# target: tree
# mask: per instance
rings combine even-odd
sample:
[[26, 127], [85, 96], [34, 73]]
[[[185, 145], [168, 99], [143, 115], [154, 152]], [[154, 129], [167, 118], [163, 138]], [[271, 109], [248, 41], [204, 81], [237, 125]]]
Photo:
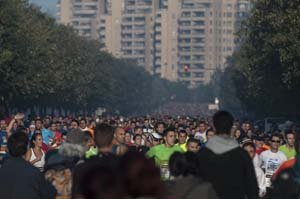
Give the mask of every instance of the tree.
[[238, 98], [242, 101], [246, 108], [250, 112], [255, 112], [257, 116], [278, 115], [295, 115], [297, 108], [300, 104], [299, 98], [300, 94], [300, 28], [300, 15], [299, 11], [300, 7], [300, 0], [261, 0], [256, 2], [249, 18], [241, 28], [240, 35], [240, 39], [242, 42], [240, 49], [232, 57], [234, 61], [233, 66], [232, 76]]

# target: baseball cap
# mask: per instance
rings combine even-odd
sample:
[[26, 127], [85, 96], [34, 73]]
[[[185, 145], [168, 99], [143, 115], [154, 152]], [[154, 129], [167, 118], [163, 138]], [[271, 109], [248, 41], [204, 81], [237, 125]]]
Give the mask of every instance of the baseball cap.
[[153, 138], [157, 139], [161, 139], [163, 137], [161, 135], [155, 132], [153, 132], [150, 134], [154, 137]]

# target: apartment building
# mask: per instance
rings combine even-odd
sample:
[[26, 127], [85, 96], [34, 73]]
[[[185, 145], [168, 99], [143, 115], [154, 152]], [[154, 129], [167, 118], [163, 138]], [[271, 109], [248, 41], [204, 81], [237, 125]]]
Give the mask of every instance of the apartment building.
[[108, 10], [106, 9], [107, 1], [105, 0], [58, 0], [57, 7], [58, 8], [57, 19], [58, 22], [63, 24], [72, 26], [77, 34], [78, 33], [81, 36], [85, 37], [88, 39], [94, 39], [99, 40], [99, 33], [98, 29], [100, 22], [100, 18], [101, 14], [103, 14]]
[[79, 34], [88, 38], [99, 39], [103, 44], [105, 50], [120, 58], [131, 60], [143, 67], [151, 74], [155, 74], [172, 81], [181, 81], [193, 88], [200, 84], [208, 84], [212, 76], [216, 69], [224, 69], [227, 57], [231, 55], [236, 48], [237, 42], [235, 34], [238, 29], [241, 22], [247, 15], [251, 8], [250, 0], [60, 0], [58, 4], [59, 8], [58, 22], [62, 23], [72, 25]]

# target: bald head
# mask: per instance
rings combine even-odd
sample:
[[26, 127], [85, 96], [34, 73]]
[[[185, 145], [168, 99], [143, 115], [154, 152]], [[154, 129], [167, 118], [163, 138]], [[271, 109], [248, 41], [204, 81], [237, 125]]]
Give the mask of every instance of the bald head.
[[115, 129], [114, 136], [115, 141], [117, 141], [117, 143], [122, 144], [126, 143], [125, 142], [125, 130], [123, 128], [119, 127], [118, 127]]

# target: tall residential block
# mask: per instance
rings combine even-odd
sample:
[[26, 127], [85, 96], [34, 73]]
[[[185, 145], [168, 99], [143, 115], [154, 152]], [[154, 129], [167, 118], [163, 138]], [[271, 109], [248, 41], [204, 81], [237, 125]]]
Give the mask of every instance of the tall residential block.
[[251, 0], [60, 0], [58, 4], [59, 9], [58, 18], [59, 22], [65, 24], [72, 25], [79, 34], [88, 38], [97, 39], [103, 43], [103, 49], [111, 53], [117, 57], [132, 60], [139, 65], [145, 68], [149, 73], [158, 75], [172, 81], [181, 81], [192, 87], [202, 84], [207, 84], [211, 79], [213, 73], [218, 69], [224, 70], [227, 56], [231, 56], [239, 42], [234, 34], [237, 32], [241, 22], [248, 14], [251, 8]]
[[58, 0], [57, 6], [58, 10], [58, 14], [57, 21], [63, 24], [72, 26], [77, 33], [81, 36], [85, 37], [89, 39], [94, 39], [99, 40], [99, 34], [100, 16], [107, 11], [106, 7], [107, 3], [107, 0]]

